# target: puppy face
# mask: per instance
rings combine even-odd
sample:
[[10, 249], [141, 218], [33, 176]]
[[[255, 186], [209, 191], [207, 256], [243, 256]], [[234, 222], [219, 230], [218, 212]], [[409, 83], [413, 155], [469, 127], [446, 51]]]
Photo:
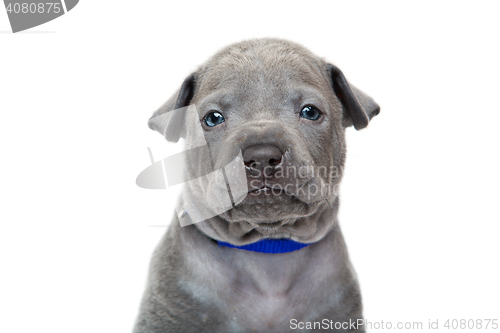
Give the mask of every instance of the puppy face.
[[[320, 202], [331, 196], [340, 179], [345, 154], [344, 139], [341, 123], [342, 117], [342, 105], [334, 93], [327, 75], [327, 66], [305, 53], [290, 52], [283, 47], [268, 47], [237, 49], [217, 57], [198, 78], [199, 85], [193, 99], [198, 112], [198, 118], [188, 122], [201, 124], [211, 153], [215, 169], [222, 168], [242, 152], [246, 168], [248, 193], [245, 199], [233, 208], [220, 215], [228, 221], [246, 221], [268, 223], [290, 218], [309, 215], [315, 212]], [[204, 189], [207, 202], [213, 195], [213, 184], [205, 184]], [[208, 168], [199, 154], [198, 159], [191, 162], [193, 167]], [[200, 174], [204, 174], [209, 170], [195, 170]], [[194, 133], [187, 132], [188, 137]]]
[[[281, 40], [266, 39], [249, 41], [233, 45], [219, 52], [186, 81], [177, 96], [176, 104], [169, 102], [154, 115], [152, 119], [174, 108], [194, 104], [197, 108], [190, 108], [181, 119], [170, 119], [166, 131], [167, 139], [175, 141], [178, 137], [169, 138], [168, 134], [174, 132], [186, 138], [187, 149], [193, 152], [186, 155], [187, 175], [197, 181], [189, 182], [187, 190], [205, 206], [210, 207], [220, 205], [220, 193], [227, 191], [228, 170], [217, 179], [201, 176], [223, 168], [239, 157], [245, 169], [246, 196], [218, 215], [228, 222], [248, 222], [254, 224], [276, 223], [313, 215], [320, 205], [336, 197], [345, 159], [345, 146], [344, 129], [353, 124], [358, 129], [366, 126], [370, 118], [378, 112], [378, 107], [370, 98], [348, 84], [340, 71], [312, 54], [301, 46]], [[192, 138], [203, 136], [207, 149], [194, 149], [197, 145]]]

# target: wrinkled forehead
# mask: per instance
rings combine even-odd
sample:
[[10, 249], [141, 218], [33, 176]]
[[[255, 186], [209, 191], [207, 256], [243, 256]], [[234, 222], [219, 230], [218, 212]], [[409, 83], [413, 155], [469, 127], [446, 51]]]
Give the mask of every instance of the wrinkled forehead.
[[315, 88], [321, 90], [330, 85], [324, 66], [319, 60], [296, 54], [279, 54], [272, 57], [263, 55], [243, 56], [229, 54], [213, 60], [206, 66], [198, 82], [197, 92], [205, 96], [218, 91], [237, 91], [249, 95], [253, 93], [260, 94], [281, 94], [302, 87]]

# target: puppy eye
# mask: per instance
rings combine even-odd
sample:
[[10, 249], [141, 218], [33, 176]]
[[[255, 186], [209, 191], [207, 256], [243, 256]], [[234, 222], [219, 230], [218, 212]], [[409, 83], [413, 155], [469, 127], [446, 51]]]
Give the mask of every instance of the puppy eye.
[[217, 126], [218, 125], [224, 122], [225, 120], [224, 116], [221, 113], [217, 112], [212, 112], [208, 114], [207, 114], [203, 120], [206, 126], [211, 127]]
[[300, 113], [300, 117], [310, 120], [314, 121], [319, 119], [321, 115], [322, 114], [320, 110], [313, 106], [307, 106], [303, 108]]

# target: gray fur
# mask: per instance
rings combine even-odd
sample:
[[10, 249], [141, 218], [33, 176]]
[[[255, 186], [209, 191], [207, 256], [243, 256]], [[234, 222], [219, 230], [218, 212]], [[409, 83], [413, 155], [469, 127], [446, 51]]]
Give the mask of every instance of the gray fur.
[[[190, 139], [203, 116], [210, 110], [218, 110], [224, 113], [227, 122], [212, 129], [205, 129], [205, 138], [209, 146], [210, 154], [187, 154], [188, 172], [193, 178], [224, 166], [241, 150], [263, 144], [276, 146], [283, 152], [282, 165], [326, 167], [338, 170], [336, 174], [307, 174], [303, 179], [293, 175], [276, 180], [276, 185], [299, 184], [309, 195], [304, 195], [296, 188], [276, 196], [248, 198], [229, 211], [199, 223], [181, 227], [176, 215], [167, 233], [155, 251], [151, 264], [148, 283], [134, 331], [138, 333], [185, 332], [290, 332], [290, 319], [306, 322], [326, 319], [341, 322], [362, 318], [361, 298], [356, 276], [349, 260], [344, 240], [337, 221], [338, 195], [334, 192], [310, 195], [312, 186], [334, 188], [340, 183], [345, 159], [345, 128], [352, 125], [359, 129], [364, 128], [380, 108], [370, 97], [348, 84], [340, 70], [314, 55], [299, 45], [279, 39], [257, 39], [234, 44], [218, 52], [186, 80], [178, 92], [153, 115], [149, 123], [150, 127], [160, 132], [171, 142], [185, 136], [187, 148], [193, 145]], [[264, 238], [290, 238], [296, 241], [313, 244], [301, 250], [282, 254], [257, 253], [219, 246], [214, 240], [224, 241], [237, 245], [249, 244]], [[211, 206], [216, 185], [200, 180], [186, 187], [178, 207], [183, 207], [183, 198], [192, 198]], [[323, 119], [314, 123], [299, 118], [298, 113], [304, 104], [315, 104], [324, 114]], [[195, 103], [198, 112], [168, 112]], [[356, 332], [365, 332], [361, 326]]]

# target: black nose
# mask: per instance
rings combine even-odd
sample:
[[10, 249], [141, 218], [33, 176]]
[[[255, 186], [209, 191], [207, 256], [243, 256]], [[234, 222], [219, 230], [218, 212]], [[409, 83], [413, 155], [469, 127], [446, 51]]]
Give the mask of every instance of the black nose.
[[256, 145], [248, 148], [243, 152], [243, 157], [245, 165], [254, 171], [258, 170], [262, 173], [267, 177], [272, 176], [276, 170], [276, 166], [280, 164], [282, 159], [282, 154], [280, 150], [275, 146], [271, 145]]

